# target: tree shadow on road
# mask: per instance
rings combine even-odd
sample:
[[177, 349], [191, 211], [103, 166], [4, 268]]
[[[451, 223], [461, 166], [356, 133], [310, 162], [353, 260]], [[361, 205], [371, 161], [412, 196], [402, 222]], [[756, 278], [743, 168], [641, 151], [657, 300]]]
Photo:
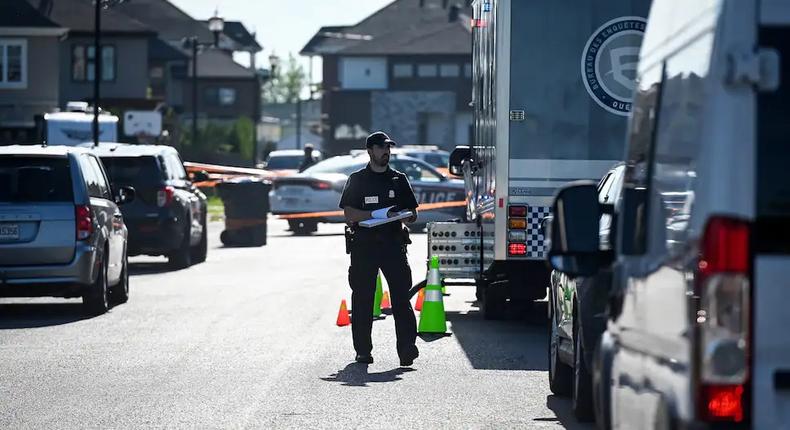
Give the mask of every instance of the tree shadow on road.
[[0, 304], [0, 330], [32, 328], [38, 328], [68, 324], [91, 318], [86, 313], [84, 308], [81, 303], [20, 303], [18, 304]]
[[523, 318], [507, 321], [485, 321], [480, 312], [475, 311], [464, 313], [450, 311], [445, 314], [447, 319], [452, 325], [453, 337], [457, 340], [470, 362], [475, 369], [544, 371], [548, 370], [547, 355], [547, 336], [545, 326], [525, 322]]
[[590, 430], [595, 428], [594, 424], [581, 423], [576, 420], [573, 413], [570, 399], [566, 398], [562, 398], [555, 395], [549, 395], [547, 398], [547, 407], [555, 413], [556, 417], [554, 418], [539, 418], [535, 421], [554, 421], [562, 425], [562, 427], [567, 429]]
[[409, 368], [396, 368], [388, 371], [382, 372], [369, 373], [367, 364], [353, 362], [349, 364], [343, 369], [327, 377], [320, 378], [321, 380], [329, 382], [338, 382], [345, 386], [360, 387], [366, 387], [370, 383], [380, 383], [393, 382], [401, 380], [403, 374], [415, 371], [415, 369]]

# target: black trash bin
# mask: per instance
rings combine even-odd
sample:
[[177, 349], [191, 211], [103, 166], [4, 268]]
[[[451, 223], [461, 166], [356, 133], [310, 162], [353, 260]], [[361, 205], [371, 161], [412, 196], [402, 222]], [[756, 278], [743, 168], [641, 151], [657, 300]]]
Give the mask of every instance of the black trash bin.
[[266, 244], [267, 234], [267, 216], [270, 209], [269, 201], [270, 181], [258, 178], [245, 177], [228, 180], [217, 184], [217, 191], [224, 204], [225, 220], [225, 228], [220, 237], [223, 244], [227, 246], [262, 246]]

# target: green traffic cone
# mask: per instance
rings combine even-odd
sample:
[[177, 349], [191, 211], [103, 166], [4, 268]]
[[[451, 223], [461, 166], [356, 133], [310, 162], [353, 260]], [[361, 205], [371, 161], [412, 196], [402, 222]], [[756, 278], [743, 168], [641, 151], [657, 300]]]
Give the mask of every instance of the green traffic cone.
[[381, 276], [379, 272], [376, 281], [376, 289], [374, 298], [373, 313], [373, 317], [381, 317], [382, 313], [381, 305], [383, 297], [383, 290]]
[[430, 262], [428, 277], [425, 289], [425, 295], [418, 328], [418, 333], [438, 333], [443, 334], [447, 332], [447, 327], [443, 299], [441, 281], [439, 273], [439, 262], [438, 257], [433, 256]]

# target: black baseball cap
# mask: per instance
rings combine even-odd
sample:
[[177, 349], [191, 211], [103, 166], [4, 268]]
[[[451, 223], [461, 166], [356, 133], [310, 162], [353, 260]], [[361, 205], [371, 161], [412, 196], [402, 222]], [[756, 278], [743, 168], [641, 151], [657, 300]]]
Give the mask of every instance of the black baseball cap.
[[377, 131], [369, 135], [366, 140], [366, 147], [369, 148], [375, 145], [383, 145], [396, 146], [396, 142], [390, 138], [387, 134], [381, 131]]

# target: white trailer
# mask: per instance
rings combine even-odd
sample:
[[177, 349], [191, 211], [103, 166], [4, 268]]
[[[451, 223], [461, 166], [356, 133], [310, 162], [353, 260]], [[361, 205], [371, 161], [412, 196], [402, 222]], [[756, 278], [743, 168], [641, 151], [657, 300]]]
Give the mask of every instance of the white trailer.
[[[88, 104], [84, 102], [68, 102], [67, 111], [63, 112], [48, 113], [44, 115], [46, 129], [44, 136], [47, 144], [51, 146], [57, 145], [72, 146], [77, 146], [93, 141], [92, 127], [94, 116], [92, 112], [88, 112], [89, 108]], [[118, 142], [118, 129], [119, 117], [106, 113], [99, 113], [99, 140], [103, 142]]]
[[[468, 217], [480, 231], [480, 258], [460, 261], [474, 261], [475, 280], [486, 319], [501, 316], [506, 301], [530, 302], [545, 297], [550, 273], [544, 261], [545, 249], [541, 223], [549, 215], [554, 193], [562, 184], [581, 179], [598, 179], [613, 165], [623, 158], [623, 141], [630, 109], [638, 56], [651, 0], [475, 0], [473, 23], [473, 100], [475, 119], [475, 133], [473, 146], [456, 148], [451, 157], [451, 172], [465, 175]], [[467, 228], [459, 224], [460, 232]]]

